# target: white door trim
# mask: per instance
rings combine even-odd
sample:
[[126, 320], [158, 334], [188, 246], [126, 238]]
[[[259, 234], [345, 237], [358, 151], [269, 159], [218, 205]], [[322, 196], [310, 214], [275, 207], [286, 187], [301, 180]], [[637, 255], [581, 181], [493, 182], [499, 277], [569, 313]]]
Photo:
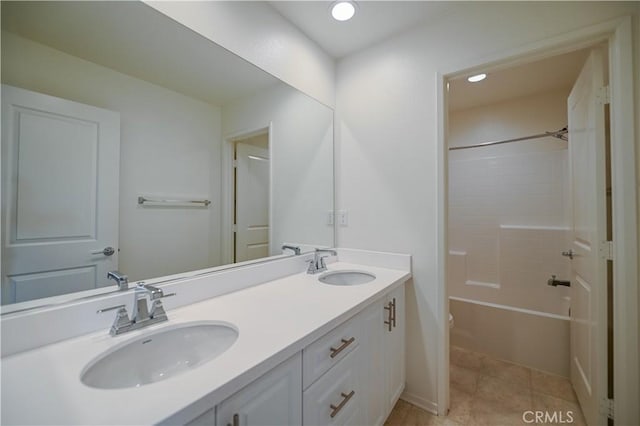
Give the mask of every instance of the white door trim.
[[[254, 128], [238, 131], [225, 136], [222, 148], [222, 182], [221, 243], [221, 260], [222, 264], [228, 264], [233, 262], [234, 255], [233, 248], [234, 235], [233, 231], [234, 199], [234, 182], [233, 175], [234, 145], [236, 141], [250, 137], [268, 131], [269, 143], [268, 148], [271, 161], [273, 161], [273, 123], [270, 122], [264, 125]], [[273, 185], [269, 185], [269, 241], [272, 242], [273, 214]], [[270, 167], [269, 176], [270, 182], [273, 182], [273, 166]]]
[[436, 128], [437, 147], [438, 215], [437, 249], [438, 289], [438, 334], [439, 338], [437, 392], [439, 416], [446, 414], [449, 404], [449, 348], [447, 270], [448, 160], [446, 127], [447, 109], [445, 92], [447, 79], [469, 73], [482, 68], [512, 66], [529, 60], [568, 52], [593, 45], [598, 42], [608, 42], [611, 101], [611, 139], [614, 245], [614, 373], [615, 415], [617, 424], [634, 424], [640, 416], [637, 402], [640, 398], [639, 372], [638, 291], [638, 252], [636, 178], [636, 142], [634, 129], [633, 77], [632, 17], [625, 16], [503, 52], [481, 59], [462, 60], [459, 64], [440, 71], [435, 75], [438, 120]]

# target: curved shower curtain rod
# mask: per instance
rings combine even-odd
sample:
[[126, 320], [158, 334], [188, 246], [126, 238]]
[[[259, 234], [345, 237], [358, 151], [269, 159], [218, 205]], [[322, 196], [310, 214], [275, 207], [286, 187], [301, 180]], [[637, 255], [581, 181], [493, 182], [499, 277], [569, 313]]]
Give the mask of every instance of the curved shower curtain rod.
[[449, 150], [458, 150], [502, 144], [521, 141], [546, 137], [554, 137], [565, 141], [569, 140], [567, 136], [569, 130], [565, 127], [555, 132], [546, 132], [529, 136], [510, 139], [504, 140], [487, 142], [471, 145], [466, 146], [450, 147]]

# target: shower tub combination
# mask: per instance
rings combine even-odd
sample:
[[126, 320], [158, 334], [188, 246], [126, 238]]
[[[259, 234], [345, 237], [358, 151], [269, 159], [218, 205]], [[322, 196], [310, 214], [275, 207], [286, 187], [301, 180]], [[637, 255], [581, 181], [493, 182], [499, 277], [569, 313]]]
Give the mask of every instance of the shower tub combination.
[[496, 283], [477, 281], [468, 279], [467, 253], [453, 250], [449, 254], [449, 277], [450, 311], [456, 321], [450, 335], [451, 344], [535, 369], [567, 377], [569, 376], [569, 329], [570, 299], [568, 287], [551, 287], [547, 282], [551, 275], [569, 277], [570, 263], [560, 256], [569, 232], [567, 228], [508, 226], [500, 226], [498, 241], [499, 278]]
[[455, 297], [450, 297], [450, 311], [455, 320], [455, 326], [451, 329], [450, 340], [453, 345], [477, 352], [487, 354], [499, 359], [569, 378], [569, 316], [530, 310]]
[[518, 153], [514, 155], [450, 156], [448, 288], [450, 307], [455, 323], [450, 332], [451, 344], [535, 369], [569, 377], [569, 343], [570, 287], [548, 285], [548, 280], [554, 275], [560, 280], [570, 280], [570, 260], [560, 254], [570, 246], [570, 233], [567, 200], [568, 193], [566, 169], [567, 149], [555, 149], [539, 152]]

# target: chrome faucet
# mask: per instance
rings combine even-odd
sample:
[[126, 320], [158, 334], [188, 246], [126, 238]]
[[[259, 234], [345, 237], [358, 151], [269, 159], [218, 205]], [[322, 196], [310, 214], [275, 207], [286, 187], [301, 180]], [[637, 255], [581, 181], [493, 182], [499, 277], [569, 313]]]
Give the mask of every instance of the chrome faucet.
[[[151, 295], [158, 290], [162, 295], [162, 291], [160, 289], [150, 286], [146, 286], [143, 284], [139, 284], [135, 289], [135, 297], [131, 321], [137, 323], [147, 321], [151, 318], [148, 307], [147, 300], [147, 294], [152, 299]], [[151, 290], [147, 287], [154, 288]]]
[[283, 250], [288, 249], [293, 251], [295, 255], [299, 255], [301, 254], [301, 250], [300, 247], [296, 246], [288, 245], [283, 245], [281, 249]]
[[[337, 256], [337, 251], [330, 249], [322, 249], [316, 248], [314, 254], [314, 259], [307, 261], [309, 262], [309, 266], [307, 270], [307, 274], [315, 274], [327, 270], [327, 268], [324, 259], [330, 255]], [[324, 256], [320, 253], [329, 253]]]
[[[119, 305], [99, 310], [96, 312], [101, 313], [117, 309], [118, 311], [113, 325], [110, 330], [110, 334], [113, 336], [168, 320], [165, 310], [160, 299], [175, 295], [175, 293], [165, 295], [161, 289], [150, 285], [146, 285], [140, 281], [135, 289], [135, 296], [133, 310], [131, 320], [128, 316], [125, 305]], [[151, 311], [149, 310], [147, 302], [147, 295], [152, 303]]]
[[115, 281], [117, 286], [118, 286], [120, 291], [128, 290], [128, 276], [121, 273], [122, 272], [116, 271], [109, 271], [107, 274], [107, 278]]

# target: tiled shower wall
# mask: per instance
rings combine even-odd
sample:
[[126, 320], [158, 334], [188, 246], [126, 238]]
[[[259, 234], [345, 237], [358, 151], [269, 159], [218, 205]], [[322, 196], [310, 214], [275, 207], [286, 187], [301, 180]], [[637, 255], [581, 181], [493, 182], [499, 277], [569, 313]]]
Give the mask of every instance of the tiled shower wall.
[[[451, 152], [449, 167], [449, 295], [456, 297], [563, 315], [568, 313], [568, 287], [548, 287], [547, 280], [553, 275], [565, 280], [569, 279], [569, 261], [560, 254], [569, 247], [568, 176], [566, 143], [561, 143], [556, 149], [536, 151], [531, 145], [522, 153], [513, 152], [501, 153], [499, 147], [483, 148]], [[535, 144], [531, 140], [523, 144]]]

